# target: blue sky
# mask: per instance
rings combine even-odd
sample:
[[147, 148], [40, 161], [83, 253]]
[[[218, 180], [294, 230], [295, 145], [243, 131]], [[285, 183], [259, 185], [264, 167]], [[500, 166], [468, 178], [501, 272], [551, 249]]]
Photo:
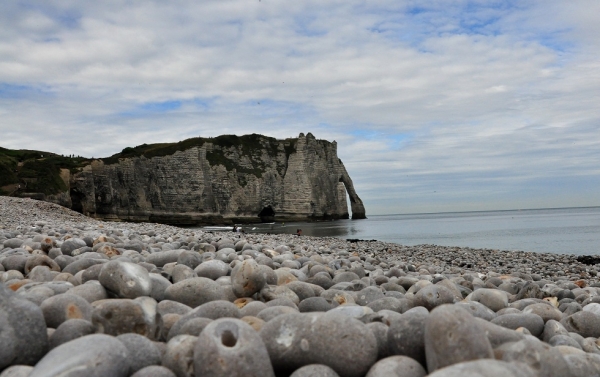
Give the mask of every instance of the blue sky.
[[377, 214], [600, 205], [600, 24], [600, 1], [473, 1], [345, 0], [292, 2], [279, 0], [157, 1], [135, 2], [116, 0], [109, 3], [47, 0], [0, 3], [0, 147], [36, 149], [101, 158], [142, 143], [173, 142], [190, 137], [258, 133], [280, 138], [311, 132], [318, 138], [338, 141], [338, 152], [370, 214]]

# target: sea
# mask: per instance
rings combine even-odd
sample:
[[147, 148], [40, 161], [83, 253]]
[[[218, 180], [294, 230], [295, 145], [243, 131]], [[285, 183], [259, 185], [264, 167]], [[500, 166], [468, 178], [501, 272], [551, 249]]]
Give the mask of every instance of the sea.
[[411, 246], [425, 244], [491, 249], [511, 251], [525, 251], [581, 255], [600, 255], [600, 206], [579, 208], [539, 209], [469, 212], [385, 215], [372, 215], [362, 220], [344, 220], [309, 222], [298, 222], [243, 225], [244, 232], [278, 234], [283, 233], [296, 234], [297, 229], [302, 229], [302, 235], [348, 239], [375, 240]]

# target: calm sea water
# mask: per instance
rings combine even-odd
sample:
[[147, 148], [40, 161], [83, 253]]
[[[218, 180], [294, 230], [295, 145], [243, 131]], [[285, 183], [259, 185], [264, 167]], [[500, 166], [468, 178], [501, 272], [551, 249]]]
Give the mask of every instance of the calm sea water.
[[317, 236], [328, 236], [369, 240], [373, 239], [406, 245], [430, 244], [506, 250], [516, 250], [584, 255], [600, 254], [600, 206], [599, 207], [577, 208], [451, 213], [400, 215], [372, 216], [364, 220], [345, 220], [304, 223], [284, 223], [248, 225], [243, 228], [248, 232], [269, 233], [286, 233], [295, 234], [297, 229], [301, 228], [304, 235]]

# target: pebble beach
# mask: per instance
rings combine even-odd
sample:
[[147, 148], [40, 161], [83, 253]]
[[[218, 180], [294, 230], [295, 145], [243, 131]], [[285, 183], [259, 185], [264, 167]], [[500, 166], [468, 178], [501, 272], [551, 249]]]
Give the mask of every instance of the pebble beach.
[[579, 263], [576, 256], [428, 245], [408, 246], [381, 242], [300, 236], [207, 232], [158, 224], [98, 221], [49, 202], [0, 196], [0, 377], [79, 376], [171, 376], [286, 376], [367, 377], [574, 376], [600, 376], [600, 265]]

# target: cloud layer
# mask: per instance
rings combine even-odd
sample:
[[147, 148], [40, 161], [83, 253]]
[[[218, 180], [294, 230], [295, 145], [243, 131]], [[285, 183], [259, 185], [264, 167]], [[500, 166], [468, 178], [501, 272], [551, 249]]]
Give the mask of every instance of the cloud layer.
[[9, 2], [0, 6], [0, 146], [12, 148], [28, 148], [93, 157], [109, 156], [128, 146], [157, 142], [176, 141], [195, 136], [259, 133], [282, 138], [309, 131], [319, 138], [338, 141], [339, 153], [366, 204], [368, 214], [600, 205], [600, 106], [600, 42], [599, 3], [593, 0], [567, 3], [558, 1], [428, 1], [326, 1], [238, 0], [161, 2], [114, 2], [41, 1]]

